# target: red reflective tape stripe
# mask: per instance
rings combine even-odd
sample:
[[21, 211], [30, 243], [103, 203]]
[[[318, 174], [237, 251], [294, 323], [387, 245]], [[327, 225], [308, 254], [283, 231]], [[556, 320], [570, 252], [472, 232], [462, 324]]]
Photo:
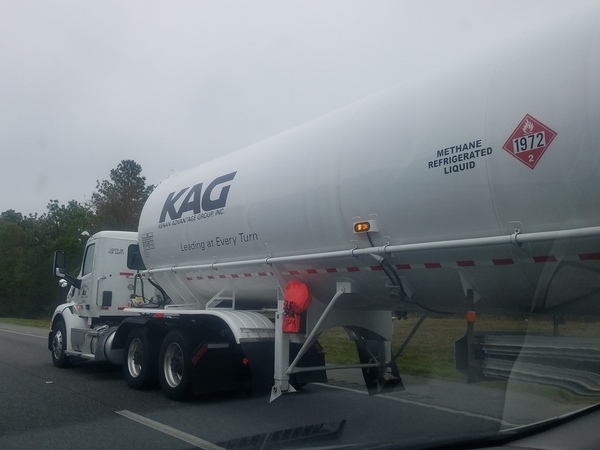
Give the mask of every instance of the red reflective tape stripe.
[[206, 344], [203, 344], [201, 348], [195, 353], [191, 361], [193, 365], [196, 365], [201, 358], [206, 352], [208, 348]]
[[[407, 270], [424, 268], [427, 269], [437, 269], [455, 267], [473, 267], [489, 265], [490, 263], [494, 265], [512, 265], [517, 263], [511, 258], [499, 258], [488, 260], [461, 260], [453, 262], [431, 262], [410, 264], [408, 263], [401, 263], [395, 264], [395, 268], [399, 270]], [[323, 274], [346, 272], [373, 271], [383, 271], [382, 267], [378, 265], [371, 266], [360, 266], [317, 268], [304, 269], [300, 270], [292, 270], [283, 273], [283, 275], [292, 276]], [[190, 281], [195, 279], [199, 280], [208, 279], [208, 280], [232, 278], [236, 278], [266, 277], [274, 274], [271, 272], [260, 272], [256, 273], [230, 274], [220, 274], [193, 277], [187, 276], [186, 279]], [[557, 262], [556, 255], [540, 255], [524, 261], [522, 262], [549, 263]], [[577, 254], [579, 259], [583, 261], [600, 260], [600, 252]]]
[[514, 261], [512, 259], [508, 258], [503, 258], [505, 259], [493, 259], [492, 261], [494, 265], [509, 265], [514, 264]]
[[134, 273], [132, 272], [120, 272], [119, 275], [124, 276], [134, 276]]
[[476, 265], [474, 260], [465, 260], [463, 261], [456, 261], [457, 266], [462, 267], [472, 267]]
[[163, 318], [165, 317], [164, 313], [157, 313], [153, 315], [155, 316], [153, 317], [158, 318]]
[[534, 262], [538, 263], [555, 262], [556, 262], [556, 257], [552, 255], [548, 255], [546, 256], [534, 256], [533, 258]]
[[600, 252], [597, 252], [595, 253], [579, 254], [579, 259], [583, 261], [596, 260], [600, 260]]

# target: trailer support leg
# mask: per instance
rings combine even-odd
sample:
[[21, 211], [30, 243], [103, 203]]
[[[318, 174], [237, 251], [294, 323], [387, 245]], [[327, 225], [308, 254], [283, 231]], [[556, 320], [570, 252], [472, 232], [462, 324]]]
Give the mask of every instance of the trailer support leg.
[[334, 296], [317, 322], [304, 343], [293, 362], [290, 365], [286, 371], [286, 374], [291, 374], [301, 358], [305, 354], [307, 350], [314, 342], [316, 338], [320, 331], [320, 327], [340, 296], [346, 291], [344, 287], [339, 288]]
[[279, 300], [275, 324], [275, 350], [274, 385], [272, 389], [270, 401], [272, 401], [279, 397], [283, 392], [296, 392], [289, 382], [289, 378], [298, 363], [302, 357], [314, 342], [320, 330], [322, 324], [340, 297], [347, 289], [344, 283], [338, 283], [338, 287], [336, 293], [315, 325], [309, 334], [293, 362], [289, 365], [289, 349], [290, 339], [286, 333], [283, 333], [283, 310], [284, 300]]
[[289, 335], [283, 332], [284, 304], [284, 299], [278, 300], [277, 312], [275, 318], [275, 344], [274, 367], [274, 386], [272, 387], [270, 401], [272, 401], [281, 396], [283, 392], [296, 392], [289, 382], [289, 374], [286, 373], [286, 369], [289, 363], [289, 356], [290, 340]]

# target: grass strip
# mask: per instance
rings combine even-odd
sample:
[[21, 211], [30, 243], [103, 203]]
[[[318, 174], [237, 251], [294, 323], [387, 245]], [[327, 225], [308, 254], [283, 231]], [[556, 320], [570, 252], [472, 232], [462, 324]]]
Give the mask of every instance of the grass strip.
[[33, 319], [11, 318], [0, 318], [0, 323], [7, 323], [16, 325], [33, 327], [40, 328], [49, 328], [50, 319]]

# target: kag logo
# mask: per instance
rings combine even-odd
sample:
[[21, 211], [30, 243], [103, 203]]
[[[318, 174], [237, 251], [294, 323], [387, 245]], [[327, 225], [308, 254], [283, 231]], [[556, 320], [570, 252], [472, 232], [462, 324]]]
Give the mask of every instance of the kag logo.
[[[219, 176], [210, 183], [202, 193], [203, 183], [199, 183], [191, 187], [184, 188], [178, 192], [173, 192], [169, 194], [163, 206], [159, 222], [161, 223], [167, 221], [167, 215], [170, 220], [180, 219], [185, 212], [191, 211], [195, 214], [216, 210], [225, 206], [231, 185], [222, 185], [233, 180], [237, 171], [225, 175]], [[219, 196], [214, 199], [213, 192], [219, 187], [221, 192], [217, 191], [214, 194]], [[177, 206], [178, 201], [185, 195], [181, 203]]]

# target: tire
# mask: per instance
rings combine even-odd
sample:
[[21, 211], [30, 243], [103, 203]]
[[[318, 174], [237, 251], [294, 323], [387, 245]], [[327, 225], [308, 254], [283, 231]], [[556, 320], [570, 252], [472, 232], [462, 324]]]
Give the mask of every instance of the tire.
[[148, 329], [136, 327], [130, 331], [125, 342], [125, 350], [123, 364], [123, 368], [124, 376], [129, 387], [138, 390], [146, 389], [155, 385], [157, 380], [157, 346], [151, 338]]
[[161, 346], [159, 361], [159, 374], [160, 384], [163, 391], [167, 398], [177, 401], [185, 400], [190, 397], [192, 392], [191, 373], [191, 353], [189, 340], [184, 333], [178, 330], [173, 330], [167, 334]]
[[61, 320], [57, 320], [53, 326], [53, 330], [54, 334], [52, 342], [52, 348], [51, 353], [54, 366], [58, 368], [65, 368], [70, 366], [70, 357], [65, 353], [67, 348], [66, 335], [66, 328], [64, 322]]

